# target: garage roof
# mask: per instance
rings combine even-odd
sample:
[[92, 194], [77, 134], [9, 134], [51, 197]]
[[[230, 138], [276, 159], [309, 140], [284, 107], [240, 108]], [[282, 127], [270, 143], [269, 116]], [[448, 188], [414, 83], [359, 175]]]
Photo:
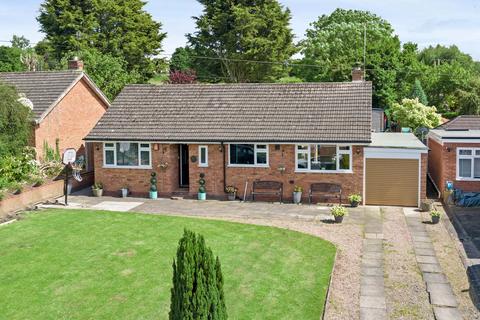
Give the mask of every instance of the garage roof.
[[374, 132], [372, 135], [372, 141], [369, 147], [386, 148], [412, 149], [419, 150], [428, 150], [428, 147], [423, 144], [414, 134], [410, 133], [399, 133]]

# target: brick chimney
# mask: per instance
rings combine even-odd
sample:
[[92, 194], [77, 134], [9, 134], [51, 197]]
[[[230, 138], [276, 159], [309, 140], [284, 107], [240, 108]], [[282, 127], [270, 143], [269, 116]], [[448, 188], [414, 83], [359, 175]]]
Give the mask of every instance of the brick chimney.
[[357, 66], [352, 69], [352, 80], [353, 82], [364, 81], [364, 72], [361, 67]]
[[82, 71], [84, 67], [84, 65], [83, 61], [78, 59], [78, 57], [74, 57], [73, 59], [68, 61], [68, 69], [71, 70], [77, 70]]

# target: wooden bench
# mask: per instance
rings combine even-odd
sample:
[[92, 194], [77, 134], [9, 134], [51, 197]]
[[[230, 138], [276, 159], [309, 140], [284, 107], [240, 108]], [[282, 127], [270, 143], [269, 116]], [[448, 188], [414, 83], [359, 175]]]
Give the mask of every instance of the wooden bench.
[[332, 183], [313, 183], [310, 185], [309, 196], [309, 201], [310, 205], [312, 203], [312, 199], [314, 195], [318, 195], [323, 196], [323, 197], [328, 199], [330, 198], [334, 198], [339, 199], [340, 204], [342, 204], [342, 190], [341, 185]]
[[279, 196], [279, 201], [282, 202], [283, 200], [283, 184], [282, 182], [274, 181], [254, 181], [253, 184], [252, 197], [252, 201], [255, 201], [255, 195], [274, 195]]

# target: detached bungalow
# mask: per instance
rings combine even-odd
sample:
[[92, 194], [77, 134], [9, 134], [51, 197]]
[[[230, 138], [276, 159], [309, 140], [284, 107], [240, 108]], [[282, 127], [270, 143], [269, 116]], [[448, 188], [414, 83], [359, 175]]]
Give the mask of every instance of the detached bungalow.
[[446, 182], [451, 180], [455, 188], [465, 191], [480, 191], [480, 116], [464, 115], [456, 118], [430, 131], [428, 135], [428, 145], [430, 149], [429, 160], [429, 173], [433, 180], [441, 191], [445, 190]]
[[103, 183], [105, 194], [116, 194], [125, 186], [135, 195], [148, 195], [150, 172], [157, 171], [159, 195], [166, 196], [176, 195], [195, 196], [198, 189], [199, 174], [204, 172], [208, 198], [225, 198], [225, 186], [232, 185], [239, 189], [238, 195], [242, 198], [247, 184], [246, 194], [250, 197], [254, 181], [277, 181], [283, 183], [283, 199], [291, 199], [294, 185], [303, 186], [305, 202], [311, 183], [326, 182], [342, 185], [344, 199], [351, 193], [362, 193], [366, 204], [379, 204], [417, 206], [425, 194], [427, 148], [411, 134], [390, 134], [376, 133], [372, 137], [372, 86], [370, 82], [356, 81], [348, 83], [254, 84], [131, 85], [123, 90], [106, 113], [85, 139], [94, 144], [95, 180]]
[[83, 62], [79, 60], [71, 60], [68, 65], [70, 70], [62, 71], [14, 72], [0, 73], [0, 81], [15, 87], [21, 96], [20, 101], [32, 108], [34, 120], [34, 129], [31, 144], [36, 150], [38, 158], [44, 158], [44, 144], [55, 150], [57, 146], [61, 154], [67, 148], [75, 148], [79, 156], [87, 156], [87, 147], [83, 140], [105, 112], [110, 103], [106, 97], [88, 76], [83, 71]]

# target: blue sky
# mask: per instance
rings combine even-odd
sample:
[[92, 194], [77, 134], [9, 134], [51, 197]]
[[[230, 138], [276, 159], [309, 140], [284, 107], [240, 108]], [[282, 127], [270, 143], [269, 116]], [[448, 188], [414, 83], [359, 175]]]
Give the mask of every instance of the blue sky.
[[[403, 42], [410, 41], [416, 42], [421, 47], [439, 43], [445, 45], [456, 44], [464, 51], [473, 56], [476, 60], [480, 60], [480, 1], [476, 0], [399, 0], [395, 1], [385, 0], [279, 0], [282, 4], [290, 8], [292, 12], [292, 27], [296, 36], [296, 40], [300, 40], [309, 24], [322, 14], [330, 14], [336, 7], [367, 10], [374, 12], [389, 21]], [[146, 7], [155, 19], [162, 22], [164, 31], [168, 33], [167, 38], [164, 43], [164, 53], [169, 54], [177, 47], [185, 44], [185, 34], [194, 31], [194, 23], [191, 17], [201, 14], [201, 6], [194, 0], [150, 0]], [[38, 14], [39, 6], [42, 0], [0, 0], [0, 40], [10, 40], [13, 34], [24, 35], [34, 42], [42, 39], [38, 24], [35, 19]]]

